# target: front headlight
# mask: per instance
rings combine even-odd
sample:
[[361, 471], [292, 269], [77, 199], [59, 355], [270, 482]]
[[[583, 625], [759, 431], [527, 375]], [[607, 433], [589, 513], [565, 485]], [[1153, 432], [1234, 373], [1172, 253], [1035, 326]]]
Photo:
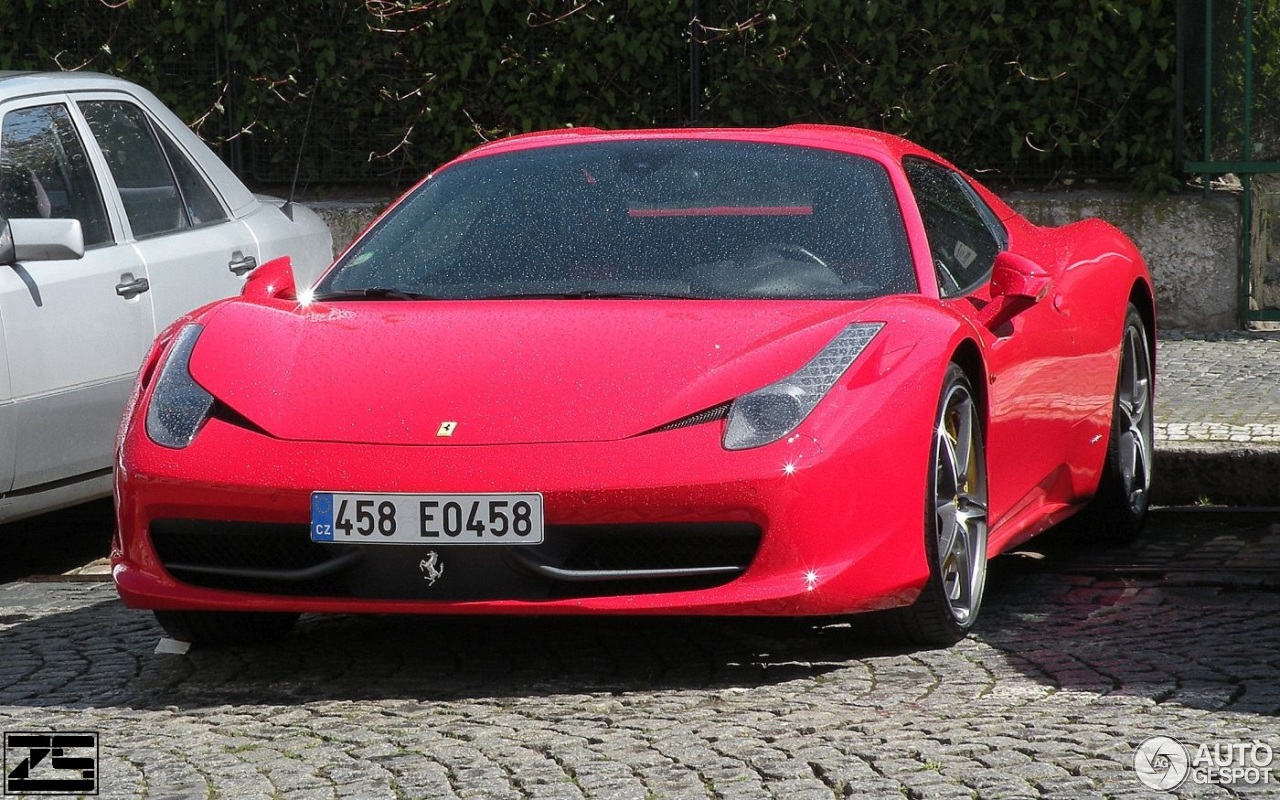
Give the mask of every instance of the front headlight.
[[771, 443], [783, 437], [799, 425], [863, 351], [883, 327], [884, 323], [851, 324], [843, 330], [801, 369], [782, 380], [738, 398], [732, 403], [722, 445], [729, 450], [749, 449]]
[[146, 429], [149, 437], [159, 445], [176, 449], [184, 448], [191, 443], [211, 412], [215, 399], [194, 381], [189, 372], [190, 357], [202, 329], [199, 324], [189, 324], [182, 328], [175, 338], [151, 396], [146, 421]]

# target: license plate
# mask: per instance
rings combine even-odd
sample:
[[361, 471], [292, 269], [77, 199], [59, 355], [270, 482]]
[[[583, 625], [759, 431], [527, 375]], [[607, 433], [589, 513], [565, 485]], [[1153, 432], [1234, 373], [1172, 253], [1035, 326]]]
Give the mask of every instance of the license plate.
[[457, 545], [540, 545], [544, 535], [543, 496], [537, 493], [491, 494], [367, 494], [314, 492], [311, 496], [311, 540], [318, 542], [404, 545], [416, 544]]

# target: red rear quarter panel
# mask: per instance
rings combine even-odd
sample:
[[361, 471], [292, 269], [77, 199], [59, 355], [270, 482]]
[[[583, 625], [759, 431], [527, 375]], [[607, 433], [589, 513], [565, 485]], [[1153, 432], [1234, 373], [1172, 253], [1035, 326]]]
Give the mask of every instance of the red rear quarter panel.
[[[1046, 428], [1044, 434], [1062, 438], [1060, 482], [1042, 486], [1046, 494], [1038, 499], [1052, 515], [1021, 531], [1007, 543], [996, 542], [996, 549], [1004, 549], [1032, 535], [1089, 500], [1097, 490], [1110, 434], [1122, 336], [1128, 304], [1132, 299], [1150, 321], [1153, 292], [1149, 273], [1139, 251], [1121, 231], [1094, 217], [1060, 227], [1039, 227], [1016, 215], [1006, 220], [1010, 250], [1033, 260], [1049, 272], [1053, 283], [1049, 293], [1036, 308], [1026, 312], [1027, 325], [1015, 320], [1017, 335], [1027, 338], [1025, 345], [1031, 358], [1049, 360], [1048, 378], [1041, 377], [1028, 391], [1058, 394], [1057, 405], [1072, 412], [1074, 419]], [[994, 407], [993, 414], [1018, 415], [1019, 392], [1007, 398], [1008, 407]], [[993, 459], [1025, 444], [993, 442]], [[1029, 324], [1038, 318], [1044, 325]]]

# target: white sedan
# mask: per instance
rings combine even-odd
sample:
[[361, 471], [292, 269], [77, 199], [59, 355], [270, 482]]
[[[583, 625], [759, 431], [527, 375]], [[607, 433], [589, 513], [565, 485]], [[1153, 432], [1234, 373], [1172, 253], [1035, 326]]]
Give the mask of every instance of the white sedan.
[[110, 494], [115, 429], [140, 363], [155, 335], [177, 317], [210, 301], [239, 293], [246, 277], [258, 264], [288, 254], [300, 272], [316, 273], [332, 259], [332, 240], [326, 226], [311, 210], [256, 196], [172, 113], [149, 92], [127, 81], [97, 74], [0, 72], [0, 403], [0, 523]]

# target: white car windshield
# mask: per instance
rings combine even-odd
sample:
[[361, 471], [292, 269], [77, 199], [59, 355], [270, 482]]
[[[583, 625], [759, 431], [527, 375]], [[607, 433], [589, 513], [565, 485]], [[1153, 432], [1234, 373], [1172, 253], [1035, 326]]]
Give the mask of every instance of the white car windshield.
[[738, 141], [646, 139], [537, 147], [460, 162], [432, 176], [356, 245], [316, 287], [316, 298], [441, 298], [616, 297], [858, 299], [917, 290], [904, 227], [887, 171], [872, 159], [815, 148]]

